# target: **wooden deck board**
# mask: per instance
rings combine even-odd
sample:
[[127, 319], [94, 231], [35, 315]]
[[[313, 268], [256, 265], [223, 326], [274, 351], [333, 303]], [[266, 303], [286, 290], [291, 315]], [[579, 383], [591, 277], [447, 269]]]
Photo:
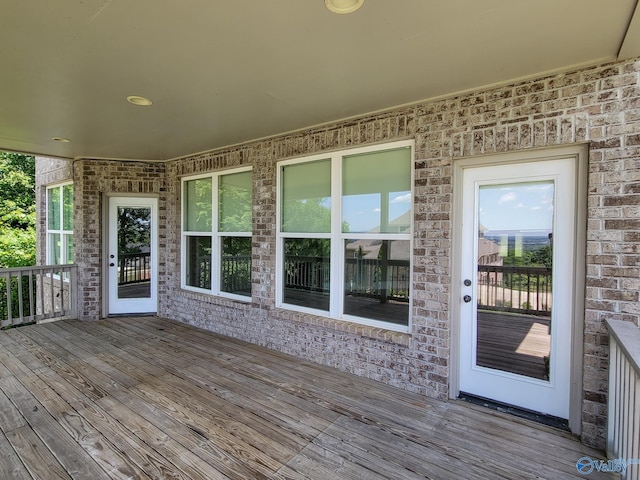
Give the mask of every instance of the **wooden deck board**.
[[[543, 478], [581, 478], [574, 466], [579, 457], [604, 458], [604, 454], [580, 445], [570, 434], [460, 402], [440, 402], [246, 343], [155, 317], [114, 319], [88, 323], [65, 321], [0, 331], [0, 446], [4, 454], [0, 464], [0, 478], [59, 478], [294, 479]], [[610, 478], [593, 472], [589, 478]]]

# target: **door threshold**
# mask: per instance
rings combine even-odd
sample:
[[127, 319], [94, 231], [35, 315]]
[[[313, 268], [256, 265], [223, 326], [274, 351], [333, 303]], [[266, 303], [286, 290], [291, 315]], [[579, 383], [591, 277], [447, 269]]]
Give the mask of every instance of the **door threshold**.
[[153, 317], [157, 316], [157, 312], [150, 312], [146, 313], [124, 313], [112, 314], [108, 314], [106, 318], [115, 318], [136, 317]]
[[469, 403], [487, 408], [496, 411], [509, 414], [514, 416], [532, 421], [554, 428], [569, 432], [571, 432], [569, 425], [568, 420], [534, 411], [499, 402], [489, 399], [462, 392], [460, 392], [458, 399]]

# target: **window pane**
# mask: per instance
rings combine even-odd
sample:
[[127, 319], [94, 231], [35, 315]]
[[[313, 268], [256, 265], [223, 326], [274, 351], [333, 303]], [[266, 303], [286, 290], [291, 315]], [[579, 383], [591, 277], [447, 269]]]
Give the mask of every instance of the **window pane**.
[[73, 235], [65, 235], [66, 245], [66, 263], [70, 264], [74, 263], [74, 239]]
[[403, 325], [408, 325], [409, 313], [410, 269], [410, 256], [409, 241], [389, 240], [359, 240], [345, 240], [345, 258], [344, 273], [345, 277], [344, 294], [344, 313], [355, 316]]
[[62, 187], [63, 201], [63, 230], [73, 230], [73, 185], [66, 185]]
[[398, 149], [343, 157], [342, 198], [342, 224], [343, 232], [396, 233], [408, 233], [410, 225], [411, 195], [411, 151], [408, 147]]
[[330, 232], [331, 222], [331, 212], [330, 208], [331, 200], [331, 164], [329, 159], [321, 161], [285, 166], [282, 171], [282, 232], [325, 233]]
[[242, 172], [240, 173], [225, 175], [219, 177], [219, 231], [224, 232], [251, 232], [252, 228], [252, 176], [251, 172]]
[[328, 311], [329, 307], [330, 271], [330, 239], [304, 239], [284, 239], [284, 246], [285, 255], [284, 264], [284, 302], [290, 304]]
[[211, 289], [211, 272], [212, 244], [211, 237], [195, 236], [186, 236], [186, 285], [206, 289]]
[[210, 232], [212, 228], [212, 178], [205, 178], [203, 179], [198, 179], [185, 182], [184, 197], [185, 221], [185, 231], [204, 232]]
[[48, 203], [47, 220], [48, 229], [53, 230], [60, 230], [60, 187], [55, 187], [47, 190], [47, 201]]
[[56, 233], [51, 233], [48, 238], [49, 242], [49, 254], [48, 263], [52, 265], [57, 265], [61, 263], [61, 251], [62, 253], [61, 244], [61, 238], [60, 234]]
[[252, 256], [251, 245], [252, 241], [251, 237], [222, 237], [221, 287], [221, 291], [247, 296], [251, 296], [251, 260]]

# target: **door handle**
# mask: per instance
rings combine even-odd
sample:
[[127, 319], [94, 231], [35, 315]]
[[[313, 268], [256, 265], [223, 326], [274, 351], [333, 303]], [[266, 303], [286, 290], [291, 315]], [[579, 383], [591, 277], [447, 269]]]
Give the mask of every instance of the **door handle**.
[[469, 295], [464, 295], [463, 300], [465, 303], [469, 303], [472, 299], [473, 298]]

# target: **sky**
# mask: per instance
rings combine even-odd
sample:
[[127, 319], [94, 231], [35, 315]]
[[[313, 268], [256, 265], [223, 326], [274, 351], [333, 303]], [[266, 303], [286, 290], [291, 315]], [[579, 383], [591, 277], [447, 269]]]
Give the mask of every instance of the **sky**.
[[479, 223], [488, 230], [486, 234], [491, 235], [490, 231], [501, 230], [532, 231], [551, 232], [553, 224], [553, 211], [554, 185], [552, 181], [534, 183], [491, 186], [481, 186], [479, 190]]
[[[355, 232], [367, 232], [380, 227], [380, 206], [381, 208], [380, 194], [367, 194], [363, 195], [356, 195], [346, 196], [342, 198], [342, 207], [343, 219], [349, 223], [350, 231]], [[389, 194], [389, 216], [388, 220], [392, 221], [410, 210], [411, 206], [411, 192], [393, 192]]]

